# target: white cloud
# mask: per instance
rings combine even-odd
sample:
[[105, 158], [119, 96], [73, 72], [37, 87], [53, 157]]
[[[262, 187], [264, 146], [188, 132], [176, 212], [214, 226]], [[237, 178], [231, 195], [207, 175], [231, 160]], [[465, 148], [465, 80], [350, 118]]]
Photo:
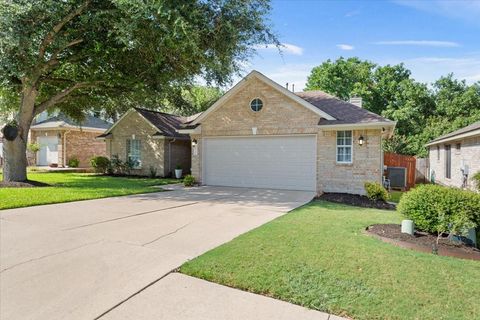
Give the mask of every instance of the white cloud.
[[395, 3], [422, 11], [438, 15], [470, 22], [470, 23], [479, 24], [480, 8], [480, 1], [476, 0], [458, 0], [454, 1], [444, 0], [434, 0], [430, 1], [418, 0], [394, 0]]
[[347, 12], [344, 16], [348, 18], [355, 16], [360, 14], [360, 11], [358, 10], [355, 10]]
[[480, 80], [480, 53], [475, 53], [473, 54], [456, 57], [441, 57], [437, 56], [421, 57], [410, 59], [399, 60], [381, 61], [380, 64], [395, 64], [403, 62], [412, 72], [412, 76], [418, 81], [431, 83], [439, 78], [453, 72], [455, 78], [460, 79], [465, 79], [470, 84]]
[[292, 44], [286, 43], [281, 43], [279, 48], [274, 44], [263, 45], [259, 45], [255, 46], [255, 49], [260, 50], [276, 50], [281, 49], [279, 50], [283, 53], [295, 55], [302, 55], [304, 50], [304, 49], [298, 46]]
[[374, 42], [374, 44], [379, 45], [396, 45], [417, 46], [421, 46], [442, 47], [458, 47], [461, 45], [457, 43], [451, 41], [447, 41], [425, 40], [397, 40], [395, 41], [382, 41]]
[[354, 50], [354, 46], [346, 44], [338, 44], [336, 45], [339, 49], [349, 51]]

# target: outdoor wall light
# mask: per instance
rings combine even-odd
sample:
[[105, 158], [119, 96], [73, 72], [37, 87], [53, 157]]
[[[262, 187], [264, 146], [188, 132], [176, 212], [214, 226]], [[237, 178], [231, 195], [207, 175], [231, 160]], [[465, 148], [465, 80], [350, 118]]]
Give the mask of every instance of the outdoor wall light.
[[363, 145], [365, 141], [363, 136], [361, 135], [358, 140], [358, 143], [361, 147]]
[[192, 147], [195, 147], [197, 145], [197, 141], [198, 140], [194, 139], [192, 141]]

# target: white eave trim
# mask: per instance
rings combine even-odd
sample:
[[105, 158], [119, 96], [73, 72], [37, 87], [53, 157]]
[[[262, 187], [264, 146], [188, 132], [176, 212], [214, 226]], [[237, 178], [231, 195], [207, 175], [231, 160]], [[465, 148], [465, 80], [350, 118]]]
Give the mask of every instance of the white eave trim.
[[107, 129], [104, 129], [91, 127], [71, 126], [73, 125], [63, 124], [65, 125], [55, 126], [43, 126], [45, 127], [39, 126], [37, 127], [33, 126], [29, 129], [31, 130], [38, 131], [61, 130], [75, 130], [80, 131], [95, 132], [102, 133]]
[[453, 136], [444, 138], [444, 139], [439, 140], [428, 143], [426, 146], [430, 146], [440, 144], [447, 142], [449, 142], [459, 140], [473, 136], [480, 135], [480, 129], [476, 129], [474, 130]]
[[392, 121], [383, 121], [385, 122], [364, 123], [339, 124], [325, 125], [319, 125], [318, 127], [325, 130], [331, 130], [347, 128], [353, 128], [351, 129], [360, 128], [364, 129], [371, 128], [375, 128], [373, 129], [385, 127], [392, 128], [392, 129], [396, 126], [396, 122]]
[[184, 134], [201, 134], [201, 127], [200, 125], [195, 128], [191, 129], [179, 129], [175, 130], [179, 133]]
[[248, 80], [252, 78], [256, 78], [270, 86], [306, 108], [319, 115], [323, 118], [329, 120], [336, 120], [335, 118], [316, 107], [311, 104], [305, 100], [299, 97], [292, 92], [275, 82], [259, 72], [254, 70], [251, 72], [226, 93], [218, 100], [208, 109], [192, 122], [192, 125], [198, 124], [208, 116], [212, 112], [222, 105], [224, 103], [232, 96], [243, 88], [247, 84]]

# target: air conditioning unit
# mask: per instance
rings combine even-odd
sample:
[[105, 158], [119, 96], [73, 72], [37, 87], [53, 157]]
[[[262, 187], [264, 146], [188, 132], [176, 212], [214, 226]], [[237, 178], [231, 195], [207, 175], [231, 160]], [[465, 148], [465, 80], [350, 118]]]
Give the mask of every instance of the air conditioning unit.
[[390, 186], [393, 188], [406, 188], [407, 184], [407, 168], [403, 167], [387, 167], [387, 176], [390, 181]]

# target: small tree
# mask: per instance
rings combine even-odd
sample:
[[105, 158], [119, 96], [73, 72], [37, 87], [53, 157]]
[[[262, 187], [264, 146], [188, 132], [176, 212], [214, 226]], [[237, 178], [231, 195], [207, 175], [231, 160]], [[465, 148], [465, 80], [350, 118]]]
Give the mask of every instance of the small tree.
[[30, 126], [35, 116], [46, 110], [59, 109], [69, 116], [80, 120], [88, 109], [102, 110], [112, 116], [131, 106], [140, 103], [154, 106], [163, 105], [159, 102], [179, 95], [184, 87], [191, 86], [196, 77], [202, 77], [209, 83], [226, 84], [241, 69], [241, 63], [250, 57], [256, 45], [278, 43], [269, 26], [267, 16], [271, 8], [268, 0], [183, 1], [161, 0], [144, 1], [130, 0], [39, 0], [0, 1], [0, 111], [14, 111], [18, 134], [12, 139], [4, 142], [5, 165], [2, 178], [6, 181], [26, 181], [26, 147]]

